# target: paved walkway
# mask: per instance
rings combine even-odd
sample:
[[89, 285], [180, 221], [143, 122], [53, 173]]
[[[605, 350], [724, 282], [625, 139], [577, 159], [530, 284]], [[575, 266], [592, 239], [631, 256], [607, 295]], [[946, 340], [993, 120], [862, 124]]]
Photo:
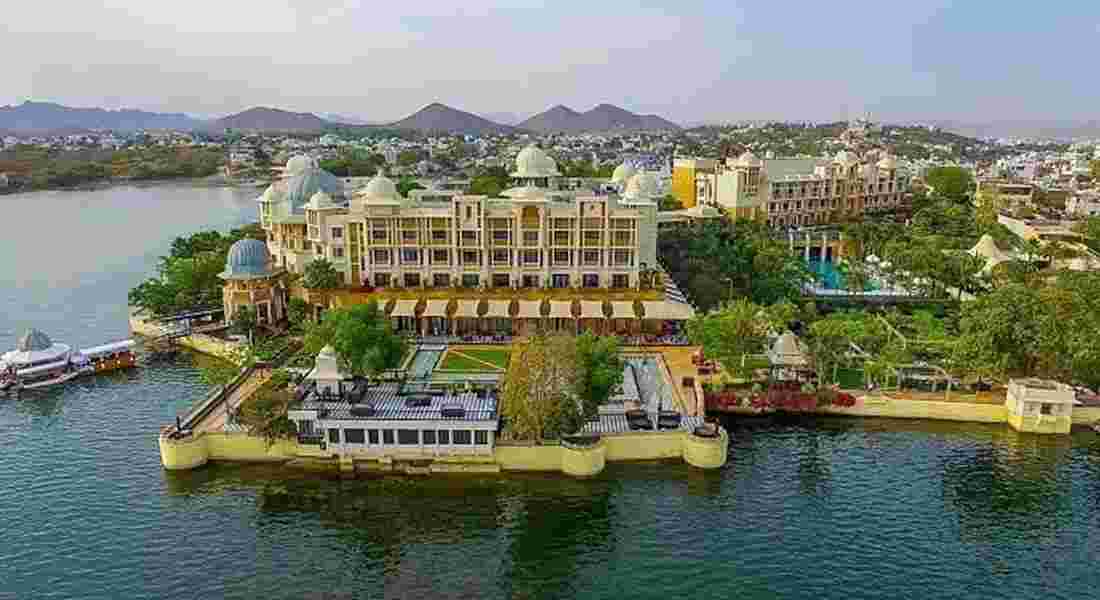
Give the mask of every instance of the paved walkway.
[[273, 370], [269, 369], [256, 369], [227, 399], [225, 403], [220, 404], [212, 409], [193, 429], [197, 432], [207, 431], [212, 432], [218, 432], [222, 431], [226, 423], [227, 404], [229, 410], [235, 411], [243, 401], [250, 397], [271, 377]]

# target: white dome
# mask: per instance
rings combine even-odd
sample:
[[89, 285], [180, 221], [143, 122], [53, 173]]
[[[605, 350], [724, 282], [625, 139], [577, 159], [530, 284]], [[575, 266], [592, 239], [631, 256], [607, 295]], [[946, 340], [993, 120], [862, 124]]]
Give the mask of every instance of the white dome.
[[631, 165], [625, 162], [615, 168], [611, 177], [611, 183], [622, 184], [627, 183], [632, 176], [636, 173], [636, 169]]
[[886, 155], [877, 163], [878, 169], [889, 170], [896, 169], [897, 165], [896, 159], [892, 156]]
[[543, 151], [534, 145], [528, 145], [518, 154], [516, 160], [516, 170], [510, 176], [520, 178], [534, 178], [555, 177], [560, 175], [557, 168], [556, 162]]
[[359, 194], [365, 204], [392, 204], [401, 202], [401, 197], [394, 182], [390, 179], [382, 174], [378, 174], [369, 181], [365, 187]]
[[623, 195], [626, 198], [632, 200], [650, 200], [660, 195], [660, 185], [656, 177], [653, 173], [645, 171], [640, 171], [630, 178], [626, 185]]
[[318, 190], [311, 198], [309, 204], [310, 208], [317, 209], [322, 208], [326, 208], [334, 206], [332, 196], [323, 190]]
[[310, 168], [317, 168], [318, 164], [314, 159], [306, 155], [296, 155], [288, 160], [285, 170], [285, 175], [289, 177], [298, 175]]
[[750, 167], [761, 166], [762, 163], [758, 157], [750, 151], [746, 151], [739, 156], [736, 162], [738, 166], [745, 166]]

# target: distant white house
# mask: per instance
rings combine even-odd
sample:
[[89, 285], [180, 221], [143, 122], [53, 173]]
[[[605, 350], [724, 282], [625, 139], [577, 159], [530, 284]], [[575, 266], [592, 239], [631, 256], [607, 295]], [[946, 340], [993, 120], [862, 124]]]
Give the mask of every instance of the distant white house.
[[7, 173], [0, 173], [0, 189], [6, 189], [9, 184], [9, 179]]

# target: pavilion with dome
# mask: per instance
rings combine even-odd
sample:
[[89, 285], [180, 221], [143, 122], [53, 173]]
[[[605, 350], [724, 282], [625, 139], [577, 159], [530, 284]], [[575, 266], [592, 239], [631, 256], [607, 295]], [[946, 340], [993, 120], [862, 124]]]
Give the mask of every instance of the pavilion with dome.
[[226, 322], [232, 322], [234, 316], [243, 306], [254, 309], [259, 325], [275, 325], [286, 317], [287, 291], [283, 269], [274, 265], [266, 245], [263, 241], [254, 239], [243, 239], [234, 243], [229, 249], [224, 270], [219, 276], [224, 280], [223, 289], [223, 308]]

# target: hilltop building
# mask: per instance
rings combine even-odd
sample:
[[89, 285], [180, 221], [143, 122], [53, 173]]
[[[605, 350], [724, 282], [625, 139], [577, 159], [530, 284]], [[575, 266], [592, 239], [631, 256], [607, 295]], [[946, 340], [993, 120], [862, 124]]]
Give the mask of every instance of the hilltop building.
[[770, 158], [761, 159], [749, 152], [722, 162], [710, 159], [676, 159], [673, 170], [673, 195], [687, 208], [702, 205], [719, 207], [734, 217], [762, 220], [773, 226], [828, 224], [858, 216], [868, 212], [889, 211], [900, 207], [911, 186], [908, 175], [901, 171], [893, 157], [886, 156], [876, 162], [864, 162], [854, 153], [842, 151], [831, 160], [812, 159]]

